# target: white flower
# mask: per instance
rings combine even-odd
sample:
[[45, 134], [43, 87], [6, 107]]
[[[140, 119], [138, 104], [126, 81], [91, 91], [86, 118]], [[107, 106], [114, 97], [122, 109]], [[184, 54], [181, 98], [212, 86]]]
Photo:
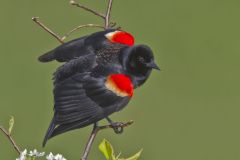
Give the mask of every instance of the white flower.
[[51, 151], [50, 154], [46, 156], [46, 159], [49, 160], [67, 160], [60, 154], [58, 154], [54, 156]]
[[49, 160], [54, 160], [54, 156], [51, 151], [50, 154], [46, 156], [46, 159]]
[[55, 160], [67, 160], [60, 154], [58, 154], [55, 156]]
[[25, 160], [26, 159], [27, 151], [26, 149], [20, 153], [20, 157], [15, 160]]
[[44, 156], [45, 152], [39, 152], [35, 149], [32, 151], [29, 152], [31, 153], [27, 154], [32, 157], [40, 157]]

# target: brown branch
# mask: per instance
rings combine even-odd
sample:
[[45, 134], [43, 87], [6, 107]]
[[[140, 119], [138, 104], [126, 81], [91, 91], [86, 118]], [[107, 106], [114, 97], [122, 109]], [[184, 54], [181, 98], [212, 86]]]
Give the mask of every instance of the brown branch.
[[105, 15], [96, 11], [85, 6], [81, 4], [75, 2], [75, 0], [70, 0], [70, 4], [78, 7], [83, 9], [96, 15], [104, 19], [105, 19]]
[[86, 25], [81, 25], [73, 29], [64, 35], [61, 39], [63, 41], [68, 37], [74, 32], [78, 30], [78, 29], [90, 27], [103, 28], [104, 30], [104, 27], [100, 25], [94, 24], [84, 24]]
[[39, 17], [33, 17], [32, 20], [42, 28], [50, 34], [55, 38], [61, 43], [63, 44], [65, 42], [62, 41], [60, 36], [59, 36], [47, 27], [41, 22], [39, 21]]
[[96, 15], [104, 19], [105, 26], [104, 28], [105, 30], [111, 28], [112, 28], [110, 21], [110, 15], [112, 7], [113, 0], [108, 0], [108, 5], [107, 10], [105, 14], [105, 15], [96, 11], [85, 6], [81, 4], [75, 2], [75, 0], [70, 0], [70, 4], [78, 7], [83, 9]]
[[67, 33], [62, 37], [61, 37], [55, 33], [45, 25], [39, 20], [39, 17], [33, 17], [32, 20], [37, 24], [51, 35], [61, 43], [63, 44], [65, 39], [68, 37], [74, 32], [82, 28], [93, 27], [105, 29], [103, 28], [106, 28], [100, 25], [94, 24], [89, 24], [81, 25], [73, 29]]
[[123, 128], [128, 126], [134, 123], [133, 122], [131, 119], [131, 121], [124, 123], [119, 123], [119, 125], [118, 126], [114, 125], [114, 126], [110, 124], [108, 125], [101, 126], [97, 126], [95, 125], [88, 140], [84, 150], [83, 157], [82, 155], [81, 160], [87, 160], [88, 156], [90, 151], [95, 138], [98, 132], [102, 130], [111, 128], [113, 129], [117, 127], [118, 128], [120, 128], [118, 127]]
[[100, 25], [94, 24], [89, 24], [81, 25], [73, 29], [67, 33], [62, 37], [55, 33], [49, 28], [45, 25], [39, 20], [39, 17], [34, 17], [31, 19], [43, 29], [51, 35], [61, 43], [63, 44], [65, 39], [71, 35], [71, 34], [77, 30], [82, 28], [93, 27], [101, 28], [106, 30], [107, 29], [112, 28], [117, 24], [114, 22], [110, 22], [110, 15], [112, 7], [113, 0], [108, 0], [108, 5], [107, 10], [105, 14], [105, 15], [87, 7], [81, 4], [75, 2], [75, 0], [70, 0], [70, 4], [74, 6], [76, 6], [94, 14], [104, 19], [105, 25], [104, 23], [104, 27]]
[[115, 22], [110, 22], [109, 27], [112, 28], [116, 26], [118, 24]]
[[8, 139], [11, 143], [14, 148], [18, 153], [20, 156], [21, 152], [19, 148], [12, 137], [11, 134], [9, 134], [3, 126], [0, 126], [0, 129], [2, 132]]
[[109, 27], [110, 14], [111, 12], [113, 0], [109, 0], [108, 5], [108, 6], [105, 16], [105, 29], [108, 29]]

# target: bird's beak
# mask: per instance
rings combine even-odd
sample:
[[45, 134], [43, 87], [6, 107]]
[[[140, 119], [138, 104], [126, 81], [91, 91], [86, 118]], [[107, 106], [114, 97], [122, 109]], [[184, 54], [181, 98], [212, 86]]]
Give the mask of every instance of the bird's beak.
[[157, 70], [161, 70], [160, 69], [157, 64], [153, 61], [151, 62], [146, 64], [147, 67], [152, 68]]

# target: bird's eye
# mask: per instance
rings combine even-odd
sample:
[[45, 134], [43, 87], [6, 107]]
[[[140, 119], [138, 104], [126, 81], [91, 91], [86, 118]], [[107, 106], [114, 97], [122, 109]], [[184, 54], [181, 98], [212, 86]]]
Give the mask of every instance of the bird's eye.
[[146, 62], [144, 61], [146, 60], [142, 57], [138, 57], [138, 61], [142, 63]]

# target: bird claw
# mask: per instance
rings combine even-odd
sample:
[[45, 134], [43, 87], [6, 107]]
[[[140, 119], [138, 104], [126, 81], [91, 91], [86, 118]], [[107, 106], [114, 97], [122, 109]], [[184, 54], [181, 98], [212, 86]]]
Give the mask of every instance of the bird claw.
[[123, 124], [125, 123], [119, 122], [112, 122], [111, 124], [115, 133], [118, 134], [124, 133], [123, 132]]

